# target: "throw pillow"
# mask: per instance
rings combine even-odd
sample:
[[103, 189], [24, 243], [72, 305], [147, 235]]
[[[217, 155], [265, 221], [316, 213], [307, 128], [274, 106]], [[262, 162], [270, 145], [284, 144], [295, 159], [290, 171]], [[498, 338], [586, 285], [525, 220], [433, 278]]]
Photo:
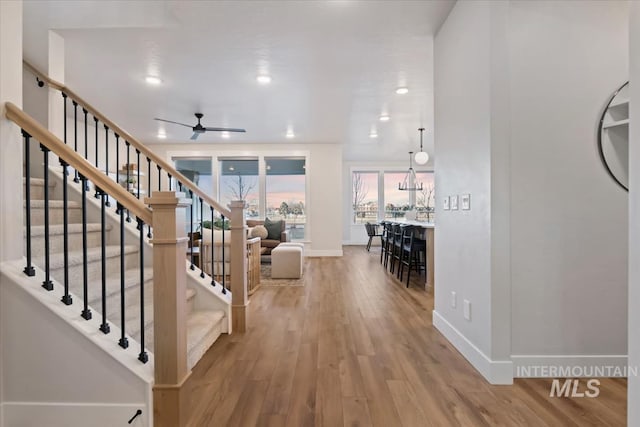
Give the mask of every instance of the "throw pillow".
[[259, 226], [253, 227], [250, 237], [255, 238], [255, 237], [259, 237], [262, 239], [266, 239], [268, 235], [268, 229], [261, 225], [257, 225]]
[[267, 239], [276, 240], [280, 240], [283, 221], [272, 221], [267, 218], [264, 223], [264, 227], [267, 229], [268, 233]]

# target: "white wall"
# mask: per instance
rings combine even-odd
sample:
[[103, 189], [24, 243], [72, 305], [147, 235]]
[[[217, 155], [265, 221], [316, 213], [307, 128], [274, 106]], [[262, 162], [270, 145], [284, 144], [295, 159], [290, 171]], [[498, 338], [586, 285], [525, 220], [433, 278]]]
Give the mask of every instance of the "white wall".
[[[630, 181], [629, 204], [629, 259], [636, 260], [640, 258], [640, 128], [640, 60], [640, 4], [635, 2], [631, 4], [630, 25], [630, 47], [629, 51], [630, 63], [630, 134], [629, 161]], [[628, 344], [629, 366], [640, 366], [640, 334], [637, 327], [640, 322], [640, 264], [632, 261], [629, 266], [628, 325]], [[636, 404], [640, 399], [640, 378], [633, 376], [628, 378], [627, 386], [628, 400], [627, 409], [629, 426], [640, 425], [640, 406]]]
[[307, 212], [307, 233], [306, 254], [310, 256], [342, 256], [343, 225], [342, 221], [343, 205], [342, 150], [342, 146], [338, 144], [211, 144], [184, 143], [186, 144], [147, 144], [152, 150], [170, 162], [172, 157], [258, 156], [306, 156], [307, 188], [306, 200]]
[[606, 363], [626, 363], [615, 355], [627, 355], [627, 194], [609, 177], [599, 159], [596, 134], [598, 121], [606, 100], [628, 77], [628, 6], [626, 2], [563, 2], [511, 2], [509, 9], [509, 50], [511, 146], [511, 170], [512, 348], [512, 354], [526, 356], [521, 363], [554, 363], [554, 355], [577, 357], [572, 363], [582, 363], [581, 357], [597, 355], [611, 356]]
[[[435, 153], [437, 160], [435, 172], [437, 228], [435, 234], [435, 298], [434, 325], [449, 338], [464, 355], [492, 382], [510, 382], [509, 375], [502, 375], [497, 370], [501, 365], [493, 356], [492, 328], [491, 225], [491, 155], [492, 125], [491, 22], [493, 5], [489, 2], [458, 2], [436, 36], [435, 43]], [[472, 210], [443, 211], [443, 197], [470, 193]], [[471, 301], [471, 321], [463, 319], [463, 300]], [[451, 306], [451, 292], [457, 292], [456, 309]]]
[[[0, 223], [0, 261], [16, 259], [21, 258], [23, 251], [23, 213], [22, 209], [15, 209], [16, 206], [22, 206], [22, 192], [15, 190], [22, 188], [22, 169], [23, 159], [22, 140], [18, 128], [5, 118], [5, 112], [4, 103], [9, 101], [20, 107], [22, 106], [22, 1], [0, 2], [0, 50], [1, 54], [0, 67], [0, 143], [2, 147], [0, 158]], [[3, 366], [5, 361], [0, 353], [0, 425], [3, 424], [4, 415], [3, 411], [5, 374]], [[9, 343], [3, 333], [5, 318], [4, 310], [0, 309], [0, 348], [6, 347]], [[0, 289], [6, 286], [5, 280], [0, 278]]]
[[[626, 359], [627, 195], [609, 178], [599, 160], [595, 133], [600, 111], [611, 92], [627, 79], [627, 4], [623, 2], [458, 2], [435, 38], [435, 120], [437, 213], [434, 323], [491, 382], [504, 381], [512, 359], [515, 366], [537, 364], [621, 364]], [[442, 197], [471, 192], [472, 211], [442, 211]], [[472, 305], [470, 322], [462, 317], [462, 299], [468, 299]], [[451, 291], [458, 293], [457, 308], [450, 307]]]

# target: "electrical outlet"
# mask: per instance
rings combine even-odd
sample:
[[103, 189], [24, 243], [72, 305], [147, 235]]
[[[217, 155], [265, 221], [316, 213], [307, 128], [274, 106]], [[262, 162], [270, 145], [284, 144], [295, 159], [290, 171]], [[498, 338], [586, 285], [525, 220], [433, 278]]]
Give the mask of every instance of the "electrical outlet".
[[470, 301], [465, 299], [463, 303], [463, 314], [465, 319], [470, 321], [471, 319], [471, 305]]
[[453, 291], [451, 293], [451, 302], [450, 300], [451, 307], [455, 309], [457, 306], [457, 302], [456, 293], [457, 292]]

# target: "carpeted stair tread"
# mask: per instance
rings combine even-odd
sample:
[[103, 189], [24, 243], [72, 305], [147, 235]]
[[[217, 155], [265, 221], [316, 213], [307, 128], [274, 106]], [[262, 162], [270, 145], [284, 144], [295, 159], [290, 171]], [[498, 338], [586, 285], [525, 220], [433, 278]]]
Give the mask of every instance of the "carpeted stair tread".
[[[64, 200], [53, 200], [49, 199], [49, 209], [64, 209]], [[30, 205], [32, 209], [44, 209], [44, 204], [45, 206], [44, 200], [38, 199], [32, 199]], [[80, 203], [73, 201], [67, 201], [67, 209], [81, 209]], [[22, 205], [26, 207], [26, 201], [24, 201]]]
[[[119, 308], [120, 278], [120, 274], [107, 277], [106, 286], [106, 292], [107, 300], [114, 295]], [[140, 271], [138, 267], [125, 270], [125, 285], [124, 283], [125, 292], [129, 289], [139, 287], [140, 281]], [[96, 283], [97, 286], [90, 286], [88, 298], [90, 306], [91, 305], [99, 306], [101, 298], [101, 284]], [[149, 267], [144, 269], [144, 281], [145, 283], [153, 279], [153, 269]]]
[[[53, 253], [50, 257], [50, 269], [59, 269], [64, 267], [64, 253]], [[83, 264], [83, 250], [69, 251], [69, 267]], [[101, 247], [87, 248], [87, 261], [89, 262], [100, 261], [102, 256]], [[107, 258], [119, 256], [120, 252], [120, 245], [110, 245], [105, 247], [105, 253]], [[125, 255], [137, 252], [139, 248], [135, 245], [125, 245], [124, 248]], [[44, 257], [33, 262], [39, 266], [44, 266]]]
[[[50, 224], [50, 235], [63, 235], [64, 229], [64, 224]], [[42, 236], [45, 234], [45, 225], [35, 225], [31, 227], [31, 233], [33, 237]], [[82, 233], [82, 223], [73, 223], [68, 225], [68, 229], [69, 233]], [[92, 232], [101, 231], [101, 223], [87, 223], [87, 231]], [[107, 225], [105, 232], [110, 232], [112, 226]], [[26, 229], [25, 232], [26, 235]]]
[[189, 370], [199, 361], [202, 356], [209, 348], [221, 333], [221, 327], [220, 323], [224, 316], [224, 312], [219, 310], [198, 310], [189, 314], [187, 320], [187, 355]]

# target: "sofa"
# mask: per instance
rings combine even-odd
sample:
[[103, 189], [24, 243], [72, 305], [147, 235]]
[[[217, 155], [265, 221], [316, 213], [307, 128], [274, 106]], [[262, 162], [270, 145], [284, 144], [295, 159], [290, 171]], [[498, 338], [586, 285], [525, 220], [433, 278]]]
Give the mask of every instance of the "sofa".
[[[286, 230], [286, 223], [283, 219], [280, 223], [280, 233], [277, 239], [269, 238], [261, 238], [261, 247], [266, 249], [263, 255], [270, 255], [273, 248], [277, 247], [280, 243], [285, 242], [289, 242], [290, 238], [288, 230]], [[259, 225], [265, 226], [265, 220], [247, 220], [246, 222], [248, 227], [251, 229]], [[272, 235], [267, 237], [273, 237]]]

